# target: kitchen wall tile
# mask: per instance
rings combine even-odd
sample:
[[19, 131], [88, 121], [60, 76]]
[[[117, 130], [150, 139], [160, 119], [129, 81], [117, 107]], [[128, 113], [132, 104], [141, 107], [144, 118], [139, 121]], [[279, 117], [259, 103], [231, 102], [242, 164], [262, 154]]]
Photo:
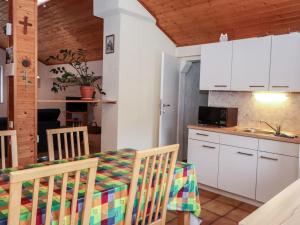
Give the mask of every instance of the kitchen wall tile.
[[242, 127], [252, 127], [264, 129], [269, 128], [264, 124], [260, 124], [259, 121], [263, 120], [275, 125], [281, 124], [283, 130], [300, 132], [300, 93], [288, 93], [288, 98], [285, 102], [281, 103], [262, 103], [257, 101], [251, 92], [230, 92], [214, 91], [210, 91], [209, 96], [209, 106], [230, 107], [238, 107], [239, 109], [238, 125]]

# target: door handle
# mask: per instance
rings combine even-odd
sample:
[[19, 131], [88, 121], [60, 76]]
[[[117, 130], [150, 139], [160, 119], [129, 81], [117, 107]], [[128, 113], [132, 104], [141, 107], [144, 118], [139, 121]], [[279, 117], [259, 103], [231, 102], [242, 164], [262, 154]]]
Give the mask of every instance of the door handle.
[[289, 86], [272, 86], [272, 88], [289, 88]]
[[223, 87], [227, 87], [227, 85], [214, 85], [214, 87], [219, 88]]
[[215, 147], [204, 145], [202, 147], [211, 149], [215, 149]]
[[171, 105], [169, 104], [163, 104], [163, 107], [171, 107]]
[[236, 152], [239, 154], [247, 156], [253, 156], [253, 154], [241, 152]]
[[273, 158], [264, 156], [259, 157], [262, 159], [263, 159], [275, 161], [279, 161], [278, 160], [277, 158]]
[[209, 135], [208, 134], [196, 133], [196, 135], [201, 136], [203, 136], [208, 137]]
[[264, 88], [266, 86], [262, 85], [251, 85], [248, 87], [253, 88]]

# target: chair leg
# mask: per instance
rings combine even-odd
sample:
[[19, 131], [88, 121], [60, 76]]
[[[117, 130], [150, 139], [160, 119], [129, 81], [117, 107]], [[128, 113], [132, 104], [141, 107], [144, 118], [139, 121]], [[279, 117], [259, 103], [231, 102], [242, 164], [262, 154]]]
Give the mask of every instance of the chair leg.
[[178, 211], [178, 225], [189, 225], [190, 223], [190, 212], [184, 212]]

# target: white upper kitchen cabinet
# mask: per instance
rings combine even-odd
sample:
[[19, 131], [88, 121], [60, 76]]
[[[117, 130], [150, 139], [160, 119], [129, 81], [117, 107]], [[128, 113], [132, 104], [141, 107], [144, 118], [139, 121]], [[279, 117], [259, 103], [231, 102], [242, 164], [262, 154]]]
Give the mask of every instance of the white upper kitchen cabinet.
[[231, 75], [232, 53], [232, 42], [230, 41], [228, 42], [223, 42], [203, 45], [201, 49], [201, 59], [200, 80], [200, 90], [230, 90]]
[[253, 38], [238, 40], [233, 42], [233, 50], [232, 73], [231, 90], [236, 91], [247, 91], [268, 90], [269, 85], [270, 65], [271, 43], [271, 35], [266, 37], [258, 38]]
[[275, 91], [300, 92], [300, 33], [290, 33], [292, 34], [273, 36], [272, 39], [271, 68], [270, 73], [270, 91]]

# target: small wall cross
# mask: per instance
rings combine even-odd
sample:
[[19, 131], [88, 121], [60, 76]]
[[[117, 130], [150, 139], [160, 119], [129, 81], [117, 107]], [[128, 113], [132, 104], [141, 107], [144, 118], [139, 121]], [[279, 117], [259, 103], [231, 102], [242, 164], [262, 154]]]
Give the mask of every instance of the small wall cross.
[[28, 27], [32, 27], [32, 24], [28, 22], [28, 17], [26, 16], [24, 16], [24, 21], [20, 21], [19, 23], [24, 26], [23, 30], [23, 34], [25, 34], [25, 36], [28, 32]]

